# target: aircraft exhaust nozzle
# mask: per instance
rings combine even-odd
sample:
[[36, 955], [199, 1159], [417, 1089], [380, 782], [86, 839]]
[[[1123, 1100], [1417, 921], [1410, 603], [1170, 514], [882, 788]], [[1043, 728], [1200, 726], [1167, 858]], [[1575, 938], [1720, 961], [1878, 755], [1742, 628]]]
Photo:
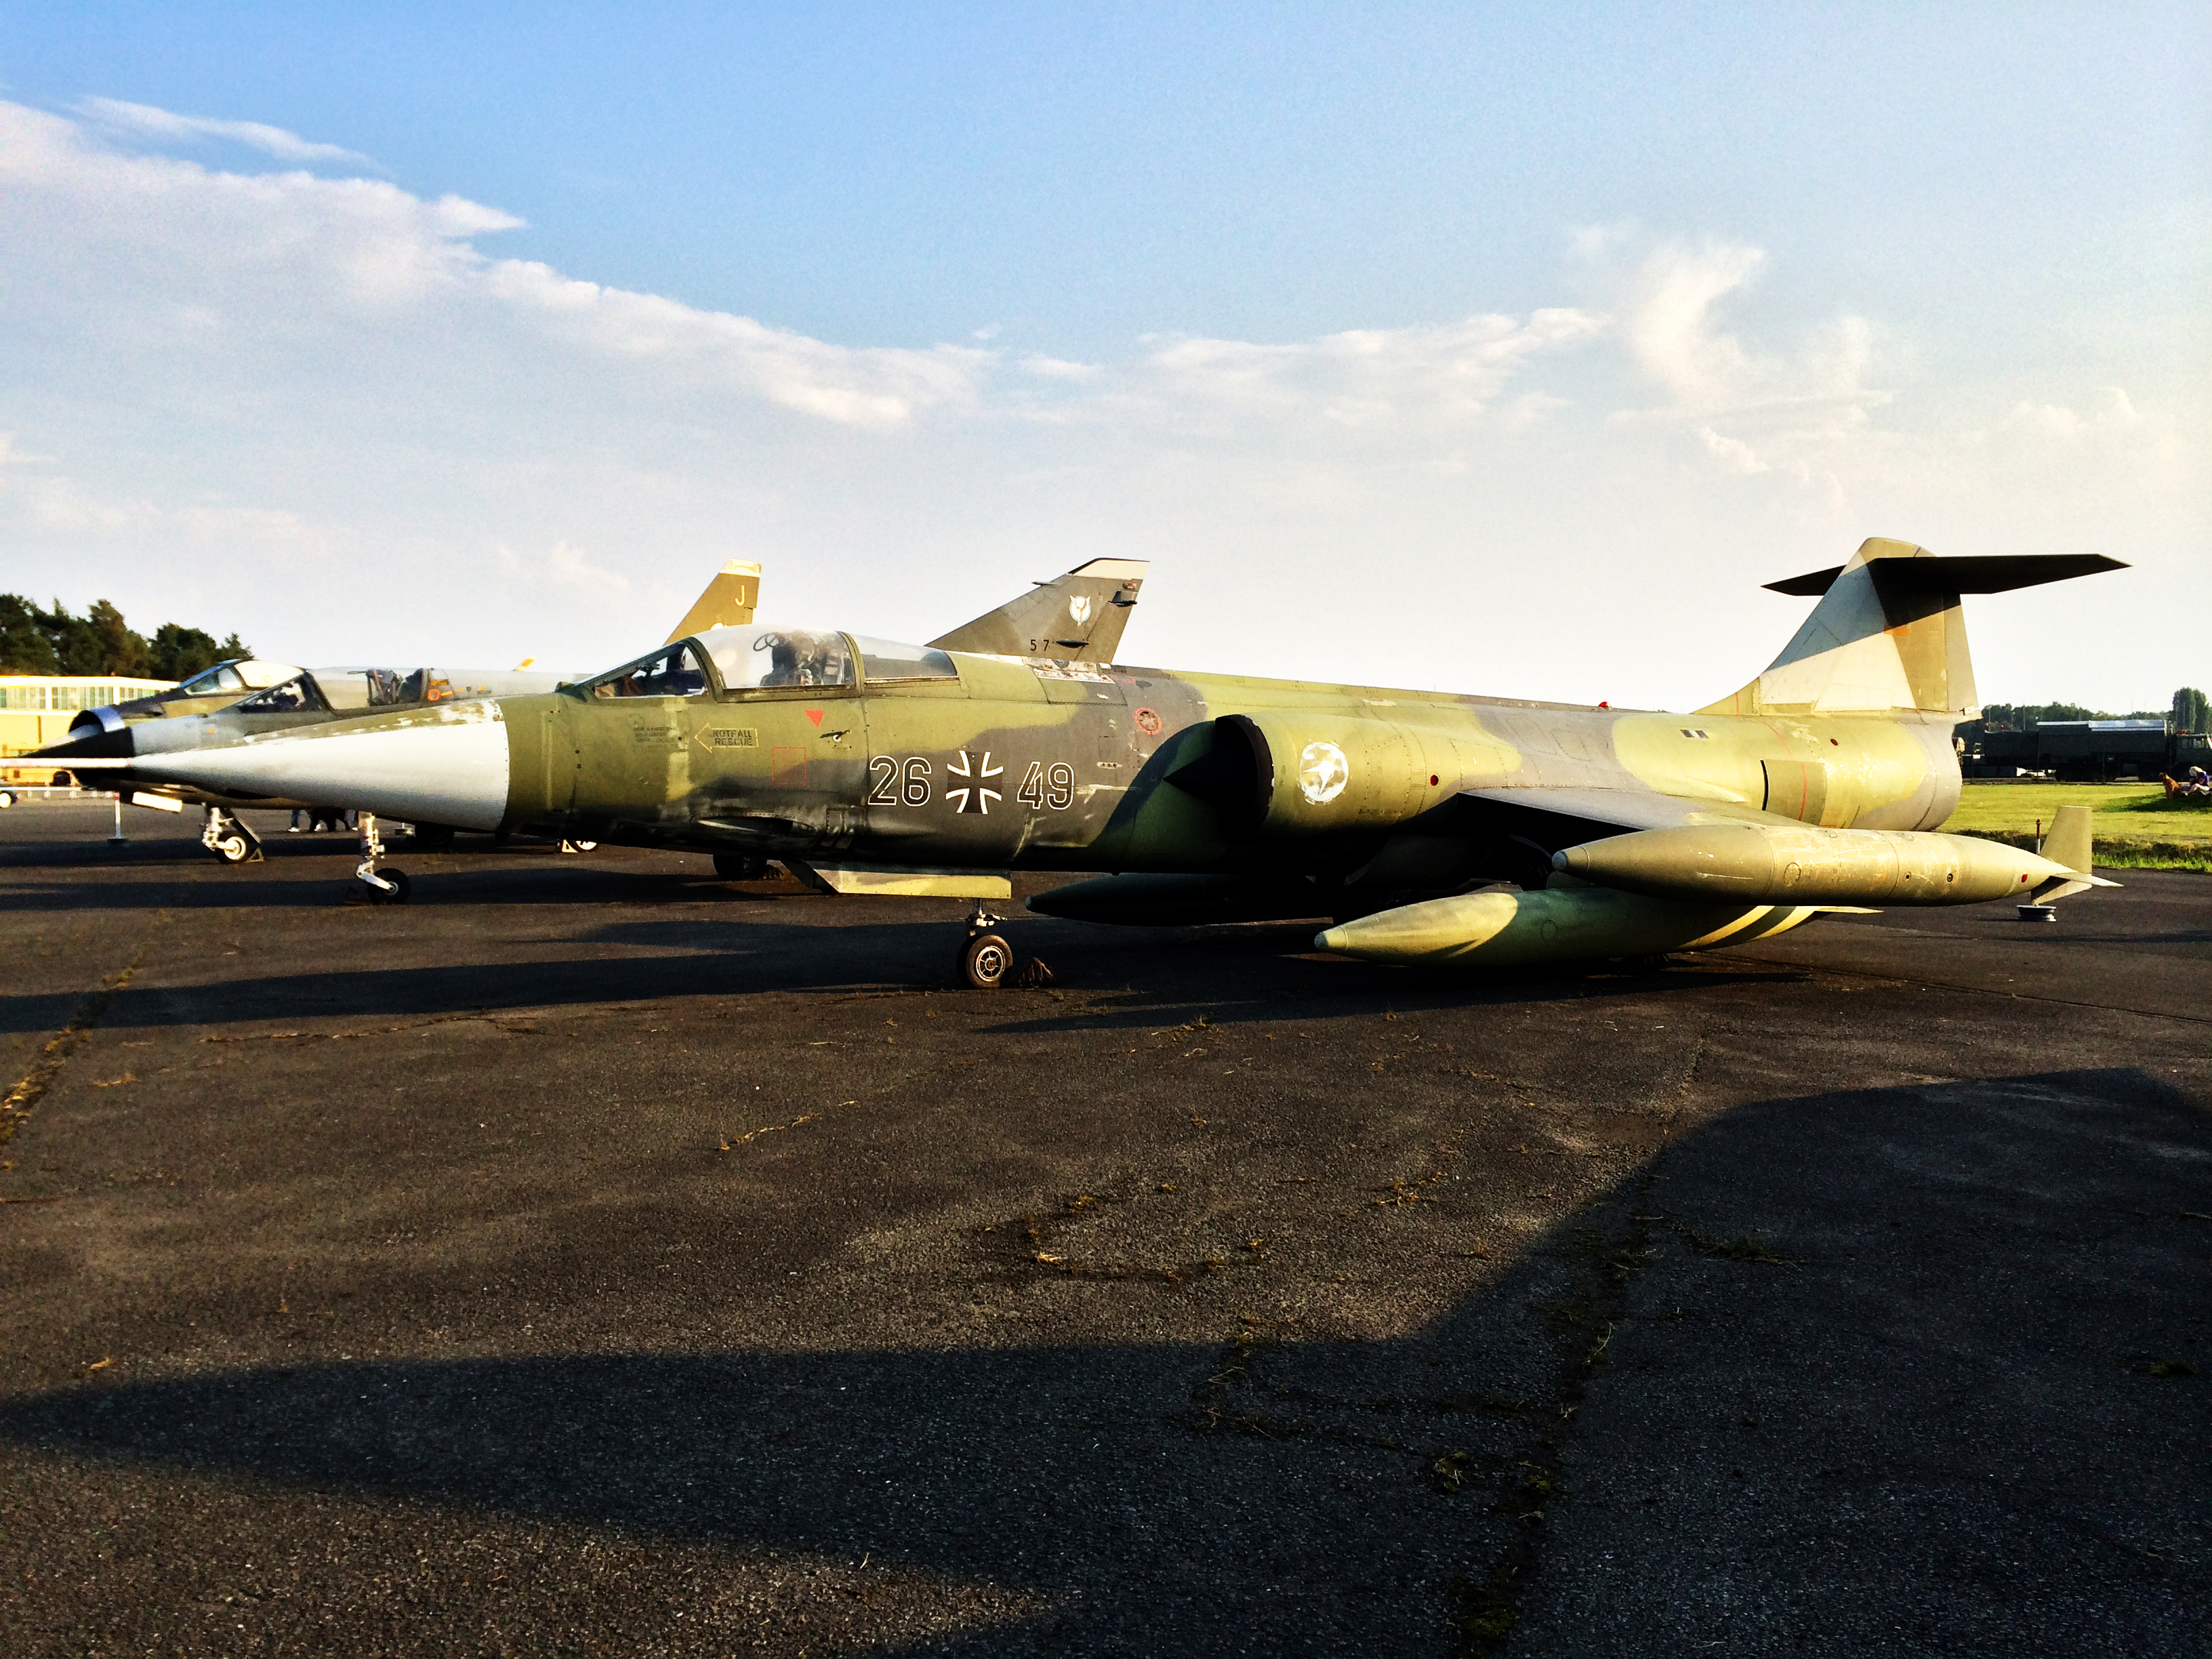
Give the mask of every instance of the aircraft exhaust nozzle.
[[1643, 956], [1741, 943], [1785, 932], [1817, 913], [1817, 907], [1701, 903], [1650, 897], [1563, 881], [1561, 885], [1532, 892], [1496, 890], [1427, 901], [1386, 910], [1329, 928], [1316, 935], [1316, 945], [1323, 950], [1374, 961], [1491, 968], [1539, 966], [1611, 957]]
[[500, 829], [509, 801], [509, 735], [497, 701], [471, 699], [243, 738], [236, 743], [140, 755], [132, 762], [131, 775], [137, 781], [185, 785], [238, 796], [326, 802], [394, 818], [480, 830]]
[[1974, 903], [2011, 896], [2025, 899], [2047, 882], [2116, 884], [2019, 848], [1976, 837], [1917, 831], [1879, 831], [1737, 822], [1640, 831], [1567, 848], [1552, 857], [1554, 870], [1599, 885], [1650, 897], [1740, 904], [1914, 906]]

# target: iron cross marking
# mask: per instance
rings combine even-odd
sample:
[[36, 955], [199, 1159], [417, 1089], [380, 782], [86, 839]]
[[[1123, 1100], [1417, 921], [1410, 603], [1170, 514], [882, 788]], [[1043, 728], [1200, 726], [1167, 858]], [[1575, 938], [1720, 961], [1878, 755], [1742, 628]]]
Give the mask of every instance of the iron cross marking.
[[949, 775], [970, 782], [961, 787], [946, 788], [946, 797], [954, 802], [957, 813], [977, 812], [988, 816], [991, 803], [1003, 799], [999, 790], [987, 787], [987, 780], [1001, 776], [1004, 768], [994, 763], [991, 751], [984, 751], [980, 763], [972, 763], [969, 752], [963, 749], [945, 767]]

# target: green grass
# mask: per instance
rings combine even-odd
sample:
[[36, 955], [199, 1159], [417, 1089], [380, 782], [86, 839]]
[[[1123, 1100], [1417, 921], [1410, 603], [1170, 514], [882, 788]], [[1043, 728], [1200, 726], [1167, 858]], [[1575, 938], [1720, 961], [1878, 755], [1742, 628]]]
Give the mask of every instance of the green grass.
[[2161, 788], [2132, 782], [2118, 784], [1994, 783], [1968, 781], [1964, 785], [1959, 807], [1942, 828], [1948, 831], [1973, 834], [2023, 847], [2031, 845], [2039, 819], [2046, 834], [2060, 805], [2083, 805], [2094, 810], [2095, 861], [2100, 867], [2212, 871], [2212, 805], [2195, 808], [2170, 806]]

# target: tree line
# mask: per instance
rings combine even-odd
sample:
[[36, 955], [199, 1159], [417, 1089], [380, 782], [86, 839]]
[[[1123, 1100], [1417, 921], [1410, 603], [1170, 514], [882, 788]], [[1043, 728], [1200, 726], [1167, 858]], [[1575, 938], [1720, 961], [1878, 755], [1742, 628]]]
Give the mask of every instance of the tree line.
[[138, 678], [181, 681], [217, 662], [254, 655], [234, 631], [221, 641], [206, 631], [171, 622], [161, 624], [149, 639], [129, 628], [121, 611], [107, 599], [96, 600], [82, 616], [72, 615], [57, 599], [51, 610], [41, 610], [22, 595], [0, 594], [0, 672], [25, 675]]
[[1983, 722], [1989, 730], [2033, 731], [2043, 722], [2113, 720], [2165, 720], [2172, 732], [2202, 733], [2208, 732], [2208, 717], [2212, 717], [2206, 694], [2197, 688], [2183, 687], [2175, 691], [2168, 708], [2138, 710], [2122, 714], [2063, 702], [2021, 705], [1997, 703], [1984, 705]]

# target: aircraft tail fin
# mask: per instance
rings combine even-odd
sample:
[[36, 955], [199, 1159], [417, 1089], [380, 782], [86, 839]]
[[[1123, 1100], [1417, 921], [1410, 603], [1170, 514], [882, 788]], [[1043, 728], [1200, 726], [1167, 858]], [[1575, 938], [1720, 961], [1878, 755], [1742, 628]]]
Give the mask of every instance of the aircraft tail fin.
[[1100, 663], [1111, 662], [1149, 567], [1147, 560], [1095, 559], [1048, 582], [1039, 583], [1017, 599], [928, 642], [938, 648], [1012, 656], [1048, 657]]
[[1696, 712], [1714, 714], [1848, 713], [1939, 716], [1955, 721], [1972, 718], [1978, 707], [1964, 623], [1961, 594], [2002, 592], [2127, 567], [2100, 555], [1940, 556], [1910, 543], [1870, 538], [1846, 564], [1767, 585], [1774, 592], [1820, 598], [1820, 602], [1781, 653], [1759, 678], [1731, 696]]
[[713, 628], [748, 624], [753, 620], [763, 568], [757, 562], [732, 561], [715, 575], [664, 643], [669, 643]]

